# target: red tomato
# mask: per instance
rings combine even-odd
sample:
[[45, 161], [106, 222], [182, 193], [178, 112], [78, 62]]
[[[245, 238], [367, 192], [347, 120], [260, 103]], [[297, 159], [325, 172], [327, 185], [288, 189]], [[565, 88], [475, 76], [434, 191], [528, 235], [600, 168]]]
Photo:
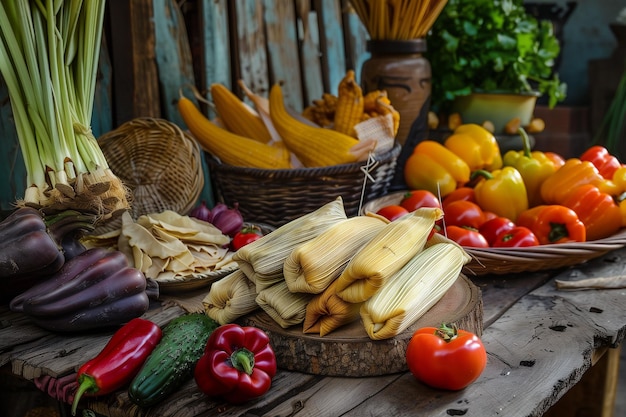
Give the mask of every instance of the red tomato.
[[465, 388], [477, 379], [485, 369], [487, 362], [486, 350], [481, 340], [473, 333], [463, 330], [456, 330], [444, 325], [440, 328], [426, 327], [418, 329], [413, 335], [407, 347], [406, 354], [406, 360], [409, 369], [416, 379], [434, 388], [449, 390], [459, 390]]
[[496, 238], [492, 245], [494, 247], [526, 247], [539, 245], [539, 241], [531, 230], [522, 226], [516, 226], [511, 229], [501, 232]]
[[441, 208], [440, 202], [435, 195], [431, 192], [427, 190], [415, 190], [407, 192], [399, 204], [411, 213], [421, 207], [426, 207]]
[[515, 223], [509, 219], [505, 217], [497, 217], [486, 221], [482, 224], [478, 230], [486, 239], [490, 246], [492, 246], [499, 234], [505, 231], [509, 231], [515, 227]]
[[376, 214], [380, 215], [386, 218], [391, 221], [399, 218], [409, 213], [409, 211], [403, 207], [399, 205], [388, 205], [379, 209]]
[[257, 240], [263, 236], [261, 231], [256, 227], [253, 226], [249, 227], [245, 227], [234, 235], [231, 244], [231, 250], [236, 251], [242, 247]]
[[483, 211], [478, 204], [464, 200], [450, 202], [444, 210], [444, 219], [446, 226], [455, 225], [453, 226], [469, 227], [477, 230], [484, 223], [485, 219]]
[[474, 189], [470, 187], [459, 187], [444, 197], [442, 204], [444, 211], [447, 205], [454, 201], [462, 200], [467, 201], [476, 202], [474, 193]]
[[450, 239], [462, 246], [469, 247], [488, 248], [489, 244], [483, 235], [481, 235], [478, 231], [474, 229], [457, 226], [451, 225], [453, 226], [446, 226], [445, 231], [441, 231], [440, 233], [446, 236]]

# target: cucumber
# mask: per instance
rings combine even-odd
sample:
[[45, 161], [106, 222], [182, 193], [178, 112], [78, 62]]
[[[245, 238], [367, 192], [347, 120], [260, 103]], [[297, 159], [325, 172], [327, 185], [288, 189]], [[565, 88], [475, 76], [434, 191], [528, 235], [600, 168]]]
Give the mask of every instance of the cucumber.
[[141, 407], [149, 407], [164, 399], [193, 377], [193, 371], [196, 363], [202, 355], [207, 341], [211, 333], [220, 325], [204, 313], [192, 313], [175, 318], [163, 328], [163, 334], [161, 339], [129, 386], [128, 393], [130, 400], [135, 404]]

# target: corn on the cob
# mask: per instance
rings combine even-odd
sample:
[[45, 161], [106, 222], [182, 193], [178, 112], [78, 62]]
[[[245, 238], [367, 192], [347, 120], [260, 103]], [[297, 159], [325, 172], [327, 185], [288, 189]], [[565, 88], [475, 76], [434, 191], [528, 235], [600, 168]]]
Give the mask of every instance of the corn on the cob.
[[211, 96], [217, 112], [221, 121], [228, 130], [238, 135], [259, 141], [266, 144], [273, 139], [257, 111], [242, 100], [224, 85], [217, 83], [213, 83], [210, 87]]
[[338, 98], [336, 106], [333, 129], [337, 131], [356, 138], [356, 133], [353, 127], [360, 122], [364, 109], [364, 99], [361, 87], [358, 84], [355, 79], [355, 70], [348, 70], [346, 74], [339, 84], [338, 89]]
[[181, 96], [178, 102], [179, 111], [185, 123], [202, 148], [219, 158], [222, 162], [230, 165], [268, 169], [287, 169], [291, 167], [289, 151], [284, 147], [276, 147], [261, 143], [255, 140], [237, 135], [216, 125], [203, 115], [191, 100]]
[[334, 224], [347, 218], [344, 207], [342, 197], [338, 198], [311, 212], [293, 220], [238, 250], [233, 256], [233, 260], [237, 262], [239, 267], [256, 286], [257, 292], [280, 281], [284, 281], [283, 270], [284, 261], [295, 247], [312, 239]]
[[235, 271], [212, 284], [208, 293], [203, 299], [202, 302], [205, 313], [221, 325], [233, 322], [237, 319], [259, 308], [256, 299], [257, 295], [254, 283], [251, 282], [239, 268]]
[[439, 208], [421, 208], [415, 211], [387, 224], [375, 237], [357, 252], [337, 279], [337, 295], [345, 301], [355, 303], [364, 302], [377, 292], [392, 275], [404, 266], [406, 262], [422, 250], [436, 221], [442, 217], [443, 213]]
[[470, 258], [463, 248], [453, 242], [449, 241], [430, 245], [406, 263], [404, 267], [392, 276], [378, 292], [361, 305], [360, 314], [367, 333], [371, 339], [378, 340], [391, 338], [401, 333], [416, 321], [440, 300], [457, 279], [464, 265], [469, 262]]
[[339, 275], [348, 262], [360, 248], [375, 236], [387, 223], [379, 216], [356, 216], [336, 223], [311, 240], [295, 248], [285, 260], [283, 270], [284, 277], [290, 291], [317, 294], [325, 290]]
[[317, 333], [322, 337], [342, 326], [351, 323], [359, 318], [359, 311], [362, 303], [350, 303], [343, 300], [336, 295], [336, 280], [321, 293], [314, 296], [307, 305], [304, 319], [303, 328], [303, 333]]
[[284, 329], [297, 324], [301, 324], [304, 320], [306, 311], [306, 307], [313, 296], [312, 294], [294, 293], [290, 292], [285, 282], [281, 281], [260, 291], [256, 298], [257, 304], [277, 323]]
[[376, 141], [360, 141], [352, 137], [331, 129], [316, 127], [301, 121], [291, 115], [285, 107], [283, 99], [282, 87], [278, 84], [271, 87], [269, 99], [270, 107], [270, 115], [276, 129], [291, 152], [293, 152], [306, 167], [319, 167], [330, 166], [366, 160], [376, 145]]

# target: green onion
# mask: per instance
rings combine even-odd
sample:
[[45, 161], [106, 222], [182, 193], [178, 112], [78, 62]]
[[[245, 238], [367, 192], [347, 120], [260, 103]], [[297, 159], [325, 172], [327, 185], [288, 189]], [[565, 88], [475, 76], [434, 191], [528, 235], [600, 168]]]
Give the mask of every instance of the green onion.
[[13, 0], [0, 2], [0, 72], [7, 85], [18, 138], [24, 159], [29, 187], [25, 190], [24, 204], [60, 211], [70, 209], [93, 213], [104, 218], [116, 211], [128, 208], [127, 191], [119, 179], [110, 170], [107, 161], [90, 128], [94, 99], [106, 0]]

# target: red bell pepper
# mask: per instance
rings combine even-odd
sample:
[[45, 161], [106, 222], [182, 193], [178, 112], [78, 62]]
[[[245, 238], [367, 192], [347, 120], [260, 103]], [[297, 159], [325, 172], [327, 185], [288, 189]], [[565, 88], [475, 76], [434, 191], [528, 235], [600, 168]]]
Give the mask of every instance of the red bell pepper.
[[617, 157], [611, 154], [605, 147], [596, 145], [589, 148], [581, 155], [580, 159], [583, 161], [589, 161], [596, 167], [603, 178], [611, 180], [614, 173], [621, 165]]
[[529, 209], [522, 212], [518, 218], [516, 224], [522, 226], [529, 228], [536, 236], [541, 244], [552, 244], [568, 242], [586, 242], [586, 231], [585, 226], [573, 209], [560, 205], [541, 205]]
[[77, 372], [78, 389], [74, 398], [72, 406], [72, 415], [75, 415], [79, 401], [83, 394], [92, 395], [104, 395], [115, 391], [123, 387], [130, 382], [139, 371], [147, 358], [161, 339], [162, 331], [158, 325], [151, 321], [140, 318], [134, 318], [117, 330], [99, 354], [82, 365]]
[[230, 403], [239, 404], [260, 396], [267, 392], [276, 373], [277, 369], [275, 354], [270, 344], [268, 335], [261, 329], [251, 326], [243, 327], [233, 323], [220, 326], [212, 333], [207, 342], [204, 353], [197, 363], [194, 372], [195, 381], [202, 392], [209, 396], [220, 397]]
[[523, 247], [538, 246], [540, 242], [531, 230], [522, 226], [516, 226], [511, 229], [501, 232], [492, 244], [492, 247]]

